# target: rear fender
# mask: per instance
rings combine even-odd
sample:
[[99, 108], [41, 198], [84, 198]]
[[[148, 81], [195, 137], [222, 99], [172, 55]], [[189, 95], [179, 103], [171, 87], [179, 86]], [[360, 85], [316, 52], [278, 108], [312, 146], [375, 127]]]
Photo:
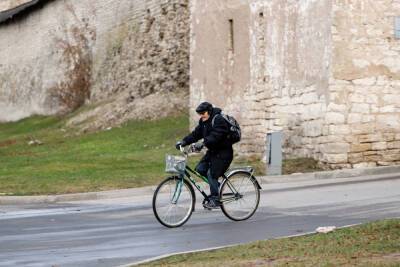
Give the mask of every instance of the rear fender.
[[255, 176], [253, 175], [254, 169], [251, 167], [247, 167], [243, 168], [239, 168], [228, 170], [228, 172], [224, 175], [228, 178], [235, 174], [239, 173], [243, 173], [249, 175], [255, 182], [258, 188], [259, 189], [261, 190], [262, 188], [259, 183]]

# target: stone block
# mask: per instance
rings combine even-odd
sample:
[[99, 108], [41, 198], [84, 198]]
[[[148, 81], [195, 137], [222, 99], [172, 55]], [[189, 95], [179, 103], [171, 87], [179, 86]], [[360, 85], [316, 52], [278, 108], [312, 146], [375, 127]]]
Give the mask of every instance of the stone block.
[[375, 162], [363, 162], [361, 163], [353, 164], [353, 168], [357, 169], [358, 168], [363, 168], [376, 167], [377, 165], [377, 163]]
[[343, 104], [338, 104], [331, 102], [327, 107], [327, 111], [340, 112], [346, 112], [347, 110], [347, 105]]
[[351, 124], [356, 123], [361, 123], [362, 121], [362, 119], [363, 115], [359, 113], [352, 113], [348, 115], [347, 122]]
[[329, 125], [323, 125], [322, 130], [322, 135], [327, 136], [325, 135], [329, 135]]
[[397, 164], [394, 162], [380, 161], [378, 161], [377, 164], [379, 166], [393, 166]]
[[368, 94], [366, 94], [365, 97], [365, 102], [371, 104], [375, 104], [376, 106], [379, 102], [378, 101], [378, 96], [374, 94], [370, 93]]
[[362, 115], [362, 122], [365, 123], [374, 122], [376, 120], [376, 116], [374, 115], [364, 115], [366, 114]]
[[384, 102], [384, 105], [392, 105], [390, 104], [396, 105], [400, 105], [400, 94], [385, 94], [382, 98]]
[[351, 146], [347, 143], [328, 143], [320, 146], [320, 149], [322, 153], [333, 154], [345, 154], [349, 151], [350, 147]]
[[380, 134], [367, 134], [363, 135], [359, 135], [358, 138], [359, 142], [362, 143], [366, 143], [377, 142], [382, 140], [382, 135]]
[[350, 126], [346, 124], [341, 124], [343, 125], [330, 125], [329, 128], [329, 134], [332, 135], [345, 135], [350, 134]]
[[324, 135], [319, 137], [318, 137], [317, 141], [318, 143], [323, 145], [327, 143], [343, 142], [343, 136], [339, 135]]
[[373, 113], [380, 113], [380, 108], [376, 105], [371, 105], [370, 108], [370, 112]]
[[341, 164], [329, 164], [329, 169], [331, 170], [346, 169], [350, 169], [352, 168], [351, 164], [347, 164], [343, 163]]
[[309, 137], [314, 137], [322, 135], [322, 122], [319, 120], [315, 120], [311, 121], [307, 121], [303, 123], [303, 130], [304, 136]]
[[357, 103], [364, 103], [365, 101], [365, 96], [361, 94], [357, 93], [352, 93], [349, 98], [350, 102]]
[[396, 129], [400, 129], [400, 113], [398, 114], [381, 114], [377, 115], [377, 127], [378, 127], [382, 130], [395, 128]]
[[375, 150], [384, 150], [388, 148], [386, 147], [388, 147], [386, 142], [375, 142], [377, 143], [372, 143], [372, 149]]
[[394, 161], [400, 161], [400, 149], [395, 149], [391, 150], [388, 150], [380, 152], [380, 153], [382, 156], [381, 162], [382, 161], [387, 161], [385, 162]]
[[302, 95], [301, 98], [303, 104], [309, 104], [318, 102], [319, 98], [317, 94], [313, 92], [314, 93], [307, 93]]
[[378, 76], [376, 84], [378, 86], [383, 86], [387, 84], [388, 82], [388, 80], [386, 76]]
[[382, 156], [380, 155], [366, 155], [368, 156], [364, 156], [364, 161], [373, 162], [377, 162], [382, 160]]
[[390, 133], [385, 133], [381, 134], [383, 135], [383, 140], [388, 141], [392, 141], [396, 140], [396, 134], [394, 133], [388, 132]]
[[301, 114], [303, 119], [306, 120], [312, 120], [321, 118], [324, 116], [325, 108], [322, 106], [325, 104], [319, 103], [315, 103], [317, 104], [313, 104], [307, 105]]
[[341, 113], [337, 112], [327, 112], [325, 118], [325, 122], [328, 124], [344, 124], [345, 120], [345, 116]]
[[323, 161], [331, 164], [335, 164], [346, 163], [348, 162], [348, 158], [347, 154], [323, 154], [322, 162]]
[[370, 143], [364, 143], [360, 144], [352, 144], [350, 148], [350, 151], [353, 152], [364, 152], [370, 150], [372, 150], [372, 144]]
[[361, 134], [369, 134], [374, 133], [376, 128], [374, 123], [363, 123], [359, 124], [352, 124], [351, 127], [351, 133], [356, 135]]
[[369, 78], [357, 79], [353, 80], [352, 82], [356, 85], [371, 86], [375, 84], [376, 84], [377, 79], [374, 77], [367, 77]]
[[351, 108], [351, 112], [354, 113], [369, 113], [370, 111], [370, 105], [365, 103], [353, 103]]
[[380, 108], [379, 109], [379, 113], [391, 113], [396, 112], [397, 108], [395, 106], [391, 105], [386, 105], [388, 106], [384, 106]]
[[400, 149], [400, 141], [395, 141], [391, 142], [387, 142], [387, 148], [390, 149]]
[[361, 153], [349, 153], [348, 156], [348, 161], [353, 164], [355, 163], [359, 163], [363, 161], [364, 159], [363, 154]]

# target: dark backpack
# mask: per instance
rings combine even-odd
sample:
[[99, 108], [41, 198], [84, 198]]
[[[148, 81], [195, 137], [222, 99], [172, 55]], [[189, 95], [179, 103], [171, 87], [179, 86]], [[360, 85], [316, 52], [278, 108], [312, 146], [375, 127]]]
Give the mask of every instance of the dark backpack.
[[212, 127], [214, 127], [214, 122], [215, 118], [219, 115], [222, 116], [229, 125], [230, 126], [229, 129], [230, 132], [228, 138], [232, 143], [233, 144], [239, 142], [241, 139], [241, 129], [239, 124], [235, 118], [231, 116], [221, 113], [222, 114], [218, 114], [212, 118]]

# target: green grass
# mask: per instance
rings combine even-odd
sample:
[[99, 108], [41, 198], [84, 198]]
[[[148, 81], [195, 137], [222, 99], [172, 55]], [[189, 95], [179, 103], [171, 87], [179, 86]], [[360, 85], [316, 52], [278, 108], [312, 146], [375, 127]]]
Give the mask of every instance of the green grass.
[[341, 229], [335, 231], [327, 234], [314, 234], [305, 236], [273, 240], [259, 241], [244, 245], [204, 252], [179, 255], [171, 257], [139, 266], [400, 266], [400, 220], [397, 219], [376, 222], [354, 227]]
[[[180, 116], [162, 119], [154, 121], [132, 121], [108, 131], [103, 131], [92, 133], [79, 133], [74, 129], [64, 127], [69, 116], [65, 118], [36, 116], [16, 122], [0, 124], [0, 195], [27, 195], [72, 193], [136, 187], [158, 184], [165, 175], [164, 170], [164, 160], [167, 153], [178, 153], [174, 148], [175, 142], [188, 133], [189, 123], [187, 113]], [[284, 173], [316, 171], [316, 162], [310, 159], [284, 160]], [[256, 158], [241, 159], [237, 158], [232, 165], [237, 166], [252, 165], [257, 176], [265, 173], [265, 163]], [[27, 145], [32, 140], [41, 141], [41, 145]], [[199, 157], [194, 157], [189, 160], [192, 167]]]
[[[188, 117], [183, 115], [179, 117], [162, 119], [157, 121], [134, 121], [117, 128], [106, 131], [77, 135], [73, 129], [63, 129], [64, 121], [54, 117], [34, 117], [13, 123], [0, 124], [0, 193], [19, 195], [38, 194], [55, 194], [103, 190], [144, 186], [158, 183], [164, 176], [164, 160], [165, 154], [174, 152], [174, 143], [188, 132]], [[29, 140], [39, 140], [43, 145], [28, 145]]]
[[282, 168], [282, 174], [303, 173], [312, 172], [323, 171], [323, 169], [318, 165], [318, 161], [315, 160], [310, 158], [296, 158], [292, 159], [287, 159], [283, 161]]

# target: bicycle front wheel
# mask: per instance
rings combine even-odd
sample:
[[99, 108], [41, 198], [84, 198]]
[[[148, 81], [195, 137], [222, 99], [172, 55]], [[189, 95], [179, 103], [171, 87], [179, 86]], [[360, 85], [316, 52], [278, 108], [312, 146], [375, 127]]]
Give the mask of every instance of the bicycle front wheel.
[[249, 173], [245, 172], [240, 172], [234, 174], [226, 179], [222, 184], [220, 193], [222, 205], [221, 206], [222, 211], [226, 216], [232, 220], [236, 221], [240, 221], [245, 220], [249, 218], [254, 214], [258, 207], [260, 198], [260, 191], [256, 180]]
[[178, 227], [184, 224], [190, 217], [193, 211], [195, 203], [195, 194], [193, 189], [187, 180], [174, 176], [172, 176], [165, 179], [157, 188], [153, 196], [153, 211], [155, 216], [160, 223], [167, 227]]

